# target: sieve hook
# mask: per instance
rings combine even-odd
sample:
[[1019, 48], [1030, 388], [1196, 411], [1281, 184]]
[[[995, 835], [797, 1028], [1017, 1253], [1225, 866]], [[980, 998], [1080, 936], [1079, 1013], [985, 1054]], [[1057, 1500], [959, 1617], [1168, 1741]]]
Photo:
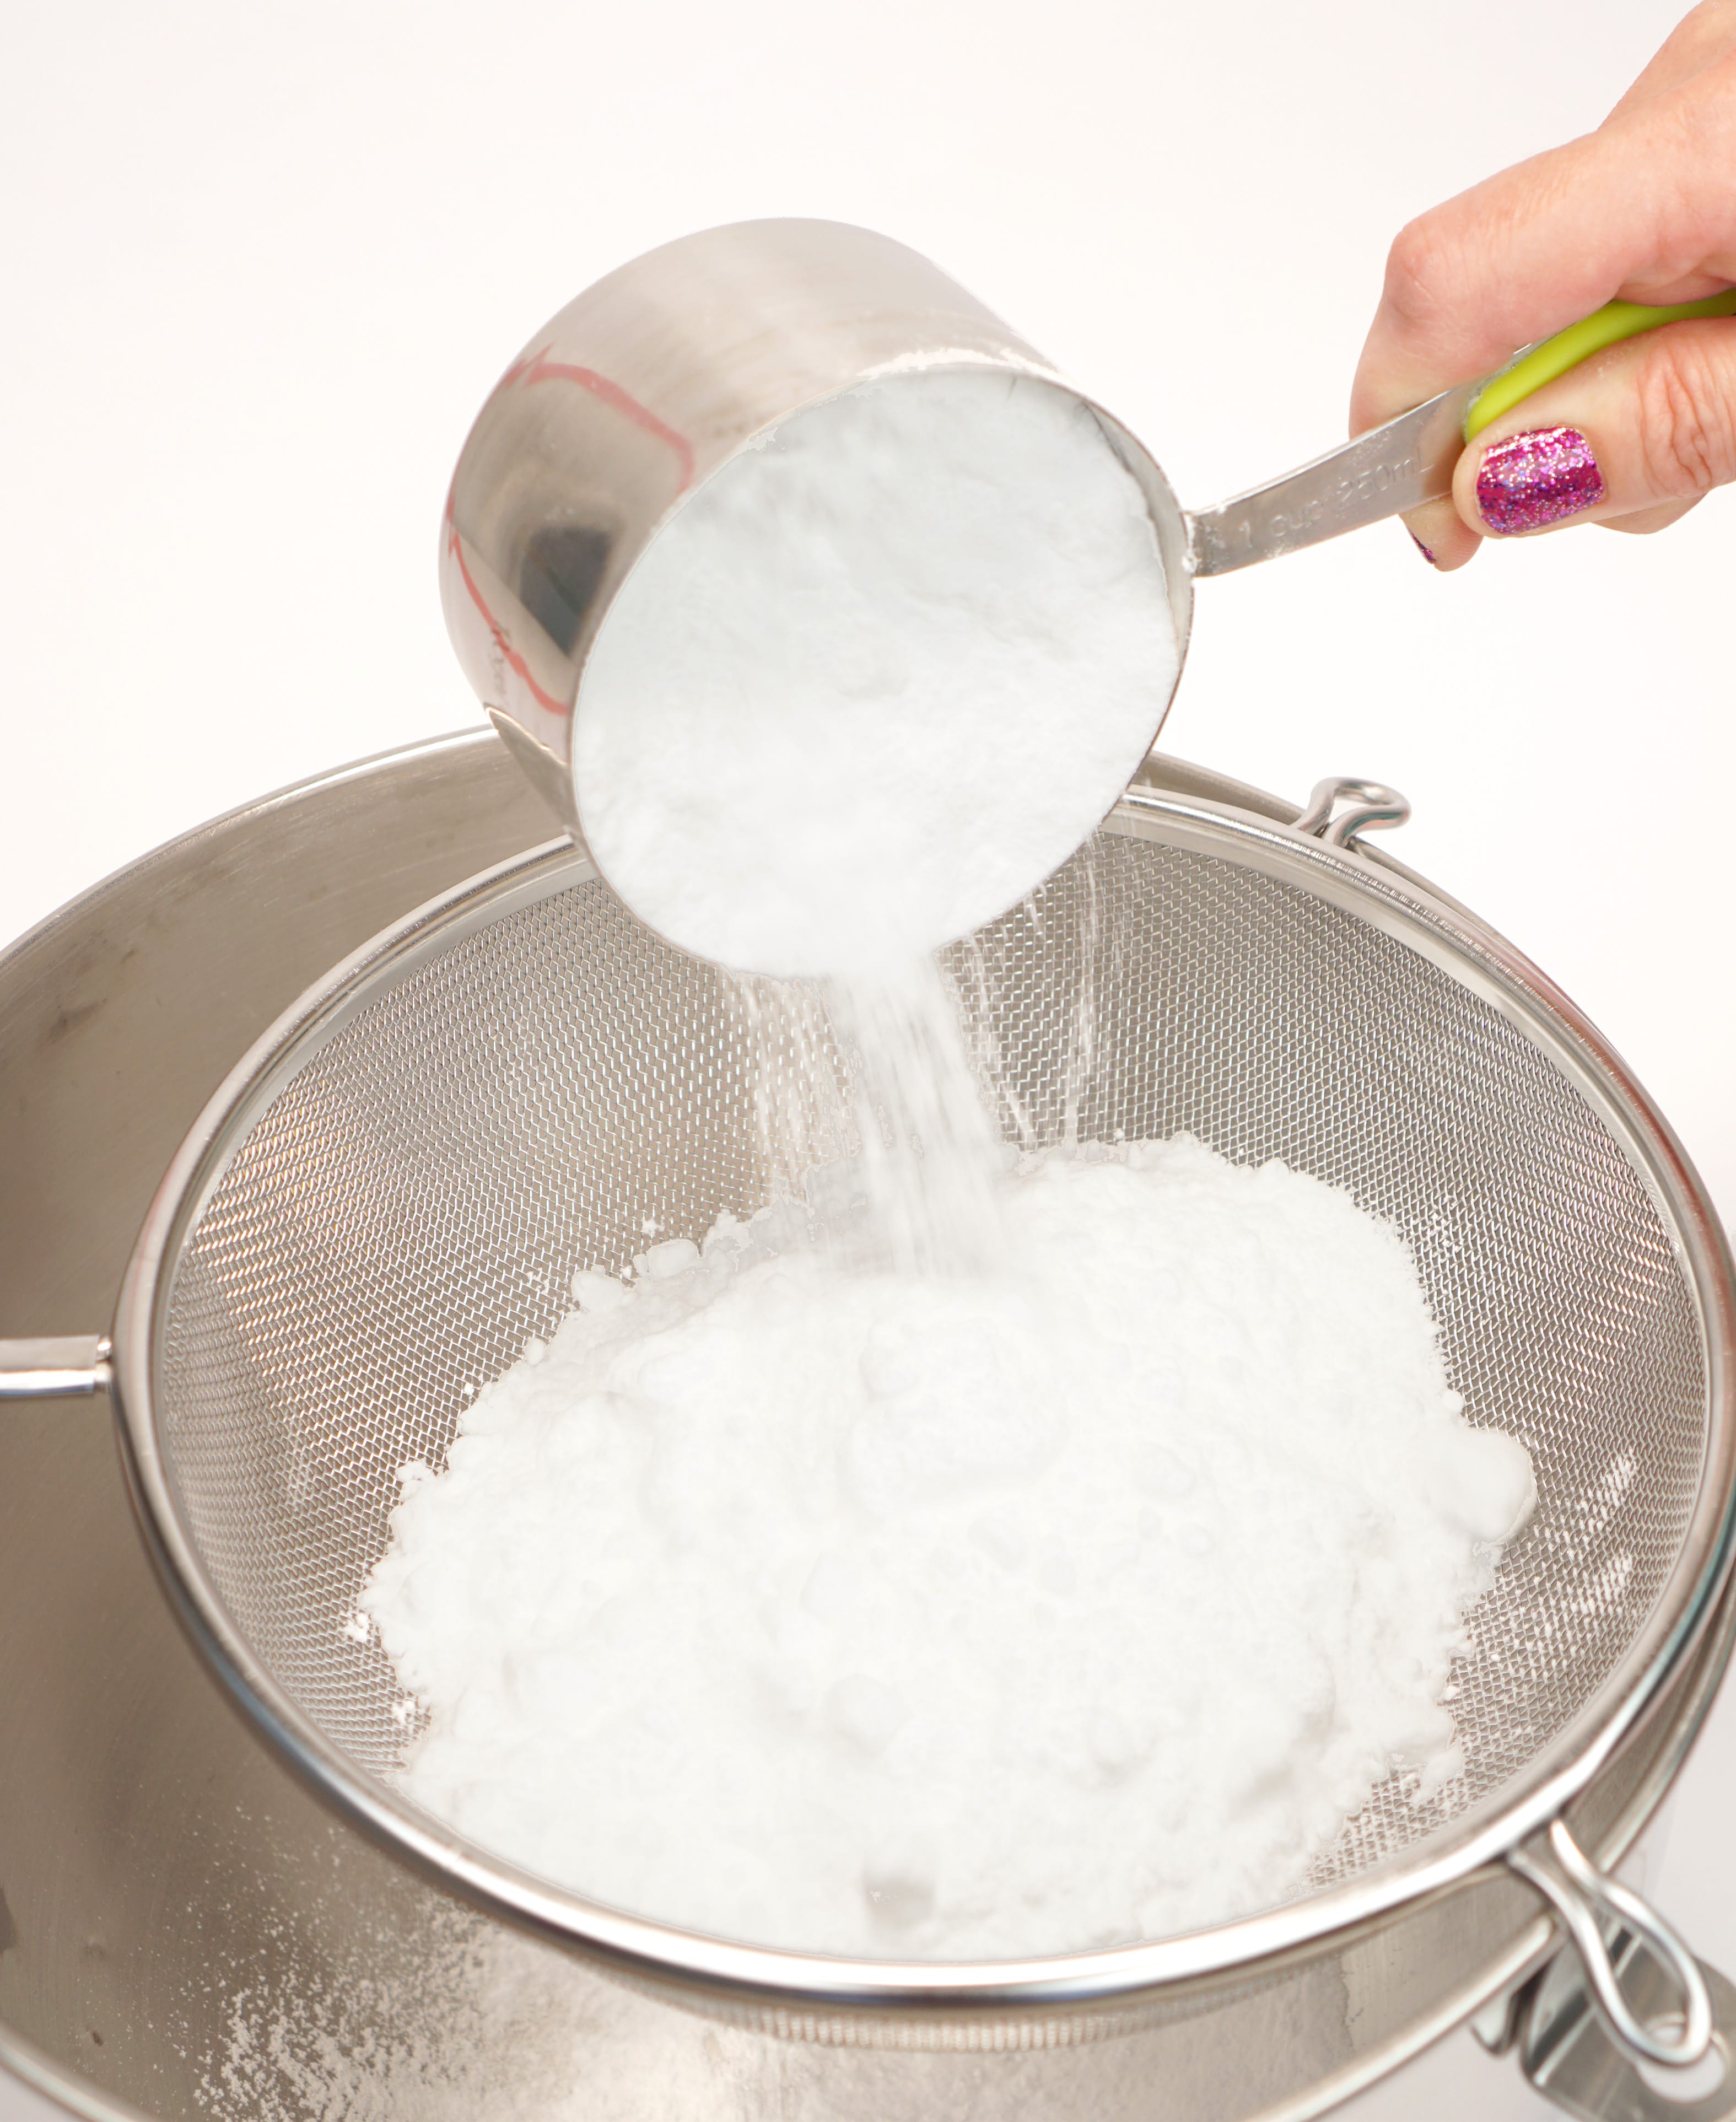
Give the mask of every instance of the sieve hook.
[[1384, 784], [1356, 778], [1329, 777], [1316, 783], [1306, 808], [1295, 820], [1295, 830], [1342, 848], [1351, 845], [1356, 835], [1366, 828], [1388, 829], [1403, 825], [1411, 816], [1411, 804], [1402, 793]]
[[110, 1379], [110, 1342], [105, 1335], [0, 1340], [0, 1401], [87, 1395], [107, 1390]]
[[[1510, 1867], [1542, 1895], [1559, 1916], [1577, 1951], [1594, 2003], [1617, 2047], [1626, 2056], [1673, 2068], [1688, 2068], [1701, 2062], [1712, 2045], [1714, 2010], [1705, 1972], [1678, 1935], [1640, 1895], [1600, 1872], [1580, 1849], [1565, 1822], [1556, 1820], [1544, 1835], [1508, 1853]], [[1621, 1926], [1643, 1944], [1681, 1998], [1678, 2015], [1649, 2024], [1632, 2008], [1612, 1961], [1604, 1924]]]

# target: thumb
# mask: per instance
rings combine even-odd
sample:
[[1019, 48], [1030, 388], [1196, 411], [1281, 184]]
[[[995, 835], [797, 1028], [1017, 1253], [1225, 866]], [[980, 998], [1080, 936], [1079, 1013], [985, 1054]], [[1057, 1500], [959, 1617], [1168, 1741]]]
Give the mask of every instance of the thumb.
[[1533, 394], [1495, 421], [1463, 452], [1454, 475], [1454, 502], [1462, 522], [1482, 536], [1506, 538], [1583, 521], [1603, 521], [1621, 529], [1650, 531], [1676, 520], [1713, 487], [1736, 479], [1736, 319], [1714, 318], [1678, 322], [1614, 346]]

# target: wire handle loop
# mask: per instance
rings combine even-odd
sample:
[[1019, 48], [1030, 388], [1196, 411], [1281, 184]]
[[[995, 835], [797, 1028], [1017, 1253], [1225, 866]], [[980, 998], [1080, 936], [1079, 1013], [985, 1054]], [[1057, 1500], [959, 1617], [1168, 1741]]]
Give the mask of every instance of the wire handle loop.
[[1305, 810], [1295, 821], [1295, 830], [1336, 847], [1346, 848], [1358, 833], [1367, 828], [1387, 829], [1403, 825], [1411, 816], [1411, 804], [1402, 794], [1387, 785], [1361, 778], [1329, 777], [1315, 783]]
[[[1560, 1918], [1577, 1951], [1594, 2003], [1617, 2045], [1629, 2056], [1666, 2067], [1687, 2068], [1701, 2062], [1712, 2043], [1714, 2013], [1710, 1993], [1700, 1965], [1673, 1928], [1640, 1895], [1600, 1872], [1580, 1849], [1565, 1822], [1557, 1820], [1544, 1835], [1508, 1853], [1508, 1866], [1547, 1899]], [[1642, 2022], [1628, 2002], [1612, 1960], [1603, 1927], [1605, 1922], [1624, 1927], [1642, 1942], [1679, 1993], [1682, 2001], [1681, 2024], [1652, 2026]]]

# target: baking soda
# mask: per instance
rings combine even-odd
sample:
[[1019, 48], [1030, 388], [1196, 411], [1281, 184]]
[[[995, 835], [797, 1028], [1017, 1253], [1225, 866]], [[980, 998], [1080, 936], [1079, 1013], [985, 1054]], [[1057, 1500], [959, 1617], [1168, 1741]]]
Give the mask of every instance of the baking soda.
[[1178, 672], [1177, 639], [1155, 531], [1143, 495], [1093, 414], [1070, 394], [1037, 380], [962, 370], [894, 376], [866, 385], [791, 418], [693, 494], [641, 559], [618, 592], [587, 661], [573, 730], [575, 779], [586, 837], [604, 874], [636, 912], [675, 942], [726, 965], [780, 975], [875, 975], [905, 966], [1005, 911], [1073, 853], [1122, 793], [1160, 723]]
[[842, 1954], [941, 1960], [1050, 1953], [1169, 1934], [1234, 1917], [1290, 1895], [1396, 1761], [1436, 1788], [1461, 1766], [1443, 1694], [1470, 1608], [1533, 1500], [1528, 1458], [1513, 1439], [1467, 1423], [1405, 1247], [1344, 1194], [1276, 1164], [1238, 1168], [1187, 1138], [1034, 1160], [996, 1174], [1001, 1238], [991, 1264], [944, 1276], [845, 1266], [811, 1246], [795, 1204], [648, 1248], [631, 1281], [581, 1274], [572, 1315], [466, 1410], [443, 1469], [407, 1467], [390, 1541], [360, 1602], [428, 1719], [402, 1771], [409, 1795], [485, 1847], [600, 1900], [719, 1934]]

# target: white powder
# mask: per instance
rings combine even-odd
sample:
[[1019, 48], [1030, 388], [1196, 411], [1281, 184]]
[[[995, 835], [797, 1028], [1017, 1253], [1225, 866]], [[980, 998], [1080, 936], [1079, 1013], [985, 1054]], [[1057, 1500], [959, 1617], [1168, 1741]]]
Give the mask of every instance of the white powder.
[[1097, 1160], [1057, 1157], [1001, 1179], [1004, 1239], [992, 1274], [852, 1273], [803, 1248], [793, 1210], [650, 1248], [632, 1288], [595, 1274], [576, 1279], [580, 1309], [468, 1409], [443, 1472], [408, 1467], [390, 1542], [360, 1601], [430, 1719], [404, 1771], [412, 1797], [492, 1849], [602, 1900], [703, 1929], [787, 1947], [931, 1960], [1045, 1953], [1198, 1927], [1284, 1898], [1396, 1761], [1437, 1785], [1459, 1765], [1443, 1694], [1468, 1610], [1533, 1500], [1529, 1460], [1512, 1439], [1466, 1423], [1404, 1247], [1345, 1195], [1277, 1165], [1235, 1169], [1186, 1138]]
[[817, 995], [739, 982], [744, 1018], [805, 1059], [807, 1081], [766, 1071], [756, 1092], [767, 1168], [799, 1177], [806, 1204], [649, 1247], [632, 1283], [580, 1276], [577, 1311], [467, 1409], [442, 1471], [413, 1465], [361, 1606], [428, 1719], [402, 1771], [411, 1796], [486, 1847], [608, 1903], [770, 1945], [929, 1960], [1018, 1956], [1169, 1933], [1240, 1914], [1290, 1894], [1396, 1762], [1435, 1789], [1460, 1766], [1444, 1692], [1464, 1620], [1533, 1495], [1524, 1450], [1464, 1421], [1404, 1248], [1343, 1195], [1277, 1166], [1239, 1171], [1188, 1140], [1006, 1169], [931, 950], [996, 916], [1070, 856], [1115, 801], [1162, 718], [1178, 652], [1154, 531], [1140, 491], [1088, 411], [1048, 385], [959, 371], [879, 381], [796, 417], [695, 493], [628, 577], [590, 656], [574, 730], [576, 783], [589, 844], [627, 902], [672, 940], [730, 966], [830, 979], [833, 1025], [852, 1055], [857, 1162], [814, 1173], [800, 1151], [814, 1130], [846, 1138]]
[[586, 836], [604, 873], [635, 911], [676, 943], [725, 964], [777, 974], [875, 973], [908, 962], [999, 914], [1050, 873], [1090, 834], [1124, 788], [1161, 721], [1177, 673], [1177, 643], [1154, 530], [1141, 493], [1090, 413], [1069, 395], [1040, 381], [956, 370], [877, 381], [797, 415], [702, 486], [660, 534], [623, 584], [588, 661], [574, 727], [575, 778]]

